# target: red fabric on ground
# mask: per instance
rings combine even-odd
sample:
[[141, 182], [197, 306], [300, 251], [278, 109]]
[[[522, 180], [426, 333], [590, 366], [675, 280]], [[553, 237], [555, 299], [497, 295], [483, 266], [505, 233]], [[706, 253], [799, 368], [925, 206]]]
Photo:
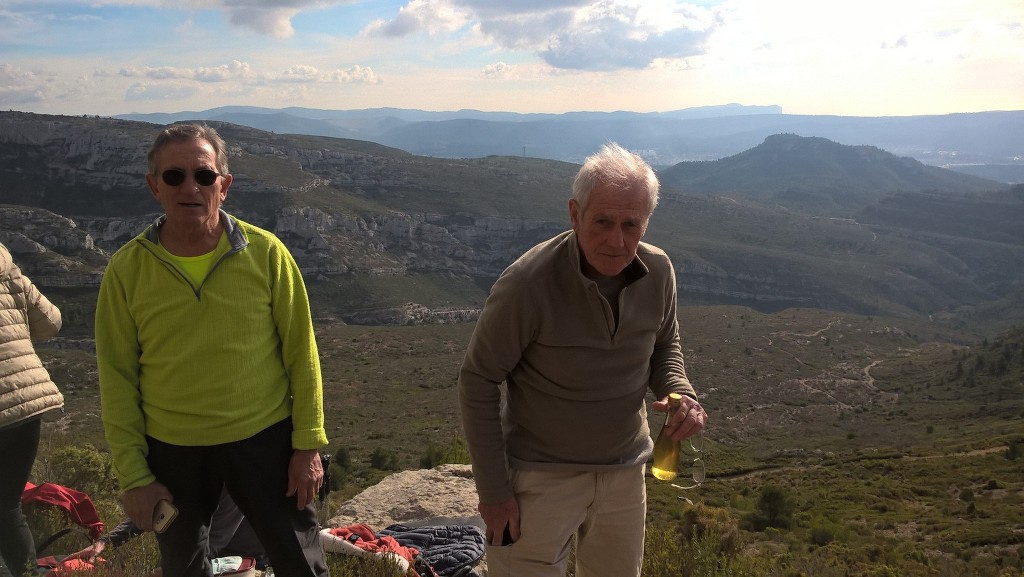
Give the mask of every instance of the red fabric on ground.
[[72, 522], [88, 530], [92, 539], [98, 539], [104, 531], [104, 524], [100, 519], [94, 504], [89, 496], [82, 492], [52, 483], [43, 483], [37, 486], [27, 481], [20, 501], [24, 505], [35, 502], [48, 504], [61, 508], [67, 512]]
[[357, 524], [343, 527], [329, 529], [329, 533], [344, 540], [361, 549], [374, 553], [392, 552], [399, 555], [411, 564], [420, 553], [417, 548], [402, 546], [393, 537], [387, 536], [378, 537], [370, 527], [365, 524]]
[[[37, 568], [48, 568], [52, 570], [45, 574], [45, 577], [72, 577], [92, 572], [96, 569], [96, 565], [81, 559], [69, 559], [59, 560], [53, 556], [37, 559]], [[98, 563], [103, 560], [97, 560]]]

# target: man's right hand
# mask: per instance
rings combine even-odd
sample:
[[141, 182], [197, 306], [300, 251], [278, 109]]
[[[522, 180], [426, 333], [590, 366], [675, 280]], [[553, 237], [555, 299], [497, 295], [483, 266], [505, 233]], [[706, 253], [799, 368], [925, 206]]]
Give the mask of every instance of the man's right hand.
[[97, 540], [90, 546], [80, 551], [69, 555], [64, 559], [82, 559], [90, 563], [95, 563], [97, 559], [106, 547], [105, 541]]
[[158, 482], [154, 482], [147, 485], [128, 490], [122, 495], [122, 504], [126, 514], [139, 529], [149, 532], [153, 530], [153, 518], [155, 509], [158, 502], [165, 499], [173, 503], [173, 496], [165, 486]]
[[511, 542], [517, 542], [521, 535], [520, 528], [520, 513], [517, 500], [513, 497], [501, 503], [491, 504], [480, 503], [478, 509], [486, 525], [486, 541], [493, 546], [509, 545], [509, 542], [503, 542], [503, 537], [507, 531], [511, 538]]

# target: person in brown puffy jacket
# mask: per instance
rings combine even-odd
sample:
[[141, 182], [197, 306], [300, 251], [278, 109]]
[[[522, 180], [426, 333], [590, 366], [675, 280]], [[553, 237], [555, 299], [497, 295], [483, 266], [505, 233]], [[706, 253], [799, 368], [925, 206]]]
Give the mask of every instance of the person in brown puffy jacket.
[[0, 470], [0, 575], [5, 568], [11, 575], [22, 575], [29, 569], [35, 555], [33, 538], [21, 509], [20, 498], [32, 469], [40, 440], [41, 416], [46, 411], [63, 407], [63, 397], [35, 352], [33, 341], [42, 341], [54, 336], [62, 326], [60, 310], [48, 300], [18, 268], [5, 245], [0, 244], [0, 454], [4, 457]]

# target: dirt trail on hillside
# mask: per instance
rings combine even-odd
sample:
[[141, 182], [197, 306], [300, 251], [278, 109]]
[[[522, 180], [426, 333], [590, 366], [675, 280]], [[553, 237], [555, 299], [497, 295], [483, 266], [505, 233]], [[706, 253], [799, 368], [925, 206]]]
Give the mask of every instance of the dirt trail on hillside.
[[[768, 334], [764, 336], [767, 342], [766, 347], [772, 347], [775, 338], [784, 339], [793, 337], [807, 339], [814, 338], [819, 336], [826, 331], [831, 329], [835, 325], [841, 322], [840, 319], [832, 319], [823, 327], [815, 331], [808, 333], [801, 333], [789, 331], [779, 331]], [[794, 353], [784, 350], [779, 351], [790, 356], [797, 362], [805, 366], [811, 366], [801, 359]]]
[[[848, 410], [854, 408], [854, 403], [863, 402], [876, 402], [890, 404], [899, 400], [899, 393], [881, 391], [876, 385], [876, 381], [870, 371], [890, 359], [873, 359], [868, 365], [858, 368], [854, 364], [842, 362], [826, 368], [817, 376], [793, 379], [789, 382], [809, 393], [820, 395], [833, 405], [841, 410]], [[789, 339], [812, 339], [820, 336], [840, 323], [841, 319], [832, 319], [819, 329], [809, 332], [779, 331], [765, 336], [769, 347], [778, 339], [783, 341]], [[786, 354], [802, 365], [810, 367], [809, 363], [804, 362], [796, 353], [782, 349], [776, 349]], [[840, 395], [847, 396], [854, 387], [867, 394], [865, 399], [862, 394], [855, 394], [852, 398], [843, 399]], [[904, 354], [911, 354], [913, 350], [904, 350]]]
[[843, 466], [853, 462], [864, 460], [878, 461], [887, 460], [902, 460], [911, 461], [982, 456], [1006, 451], [1010, 448], [1006, 445], [992, 447], [961, 452], [945, 454], [893, 457], [889, 459], [882, 459], [874, 457], [866, 457], [838, 463], [803, 465], [789, 465], [777, 467], [770, 467], [739, 473], [716, 476], [708, 475], [709, 479], [729, 481], [756, 478], [782, 472], [793, 472]]
[[770, 333], [765, 337], [768, 341], [769, 346], [773, 345], [772, 337], [796, 337], [811, 338], [819, 336], [824, 332], [832, 328], [836, 324], [840, 322], [840, 319], [832, 319], [823, 327], [815, 331], [808, 333], [800, 333], [789, 331], [779, 331]]

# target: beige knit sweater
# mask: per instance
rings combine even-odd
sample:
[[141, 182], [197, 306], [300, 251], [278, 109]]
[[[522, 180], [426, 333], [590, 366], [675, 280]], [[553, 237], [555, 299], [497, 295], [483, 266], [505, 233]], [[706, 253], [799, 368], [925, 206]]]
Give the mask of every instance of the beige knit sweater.
[[630, 283], [620, 292], [618, 322], [595, 282], [582, 275], [576, 235], [571, 230], [534, 247], [509, 267], [494, 285], [475, 328], [459, 377], [461, 411], [479, 496], [483, 503], [498, 503], [512, 496], [509, 468], [587, 471], [636, 466], [645, 463], [654, 448], [647, 422], [645, 397], [649, 389], [657, 400], [674, 391], [697, 398], [686, 374], [678, 335], [675, 272], [667, 255], [657, 247], [641, 242], [634, 262], [624, 271]]

